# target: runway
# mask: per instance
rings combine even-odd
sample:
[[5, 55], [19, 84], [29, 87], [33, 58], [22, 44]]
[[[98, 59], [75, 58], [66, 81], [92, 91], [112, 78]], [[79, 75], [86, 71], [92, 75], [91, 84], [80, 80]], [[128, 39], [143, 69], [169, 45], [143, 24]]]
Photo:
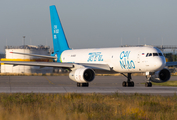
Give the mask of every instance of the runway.
[[[177, 93], [177, 87], [167, 87], [157, 86], [147, 87], [146, 88], [144, 84], [141, 83], [146, 82], [146, 80], [144, 76], [134, 76], [132, 77], [134, 82], [135, 82], [135, 87], [122, 87], [122, 82], [127, 80], [126, 79], [126, 78], [122, 76], [96, 76], [95, 80], [89, 84], [89, 87], [76, 87], [76, 82], [70, 80], [68, 76], [0, 76], [0, 93], [32, 93], [30, 92], [37, 93], [97, 93], [108, 94], [115, 93], [132, 94], [136, 93], [145, 94], [150, 94], [169, 95], [173, 95]], [[171, 78], [172, 82], [173, 80], [177, 80], [177, 76], [172, 76]]]

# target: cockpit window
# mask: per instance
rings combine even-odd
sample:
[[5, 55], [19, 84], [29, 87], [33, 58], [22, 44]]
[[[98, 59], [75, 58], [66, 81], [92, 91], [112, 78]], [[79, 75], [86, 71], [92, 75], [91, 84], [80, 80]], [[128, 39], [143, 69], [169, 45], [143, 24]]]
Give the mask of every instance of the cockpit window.
[[148, 54], [147, 52], [146, 57], [148, 57], [149, 53]]
[[159, 56], [163, 56], [163, 54], [161, 53], [159, 53]]
[[163, 54], [161, 53], [148, 53], [147, 52], [146, 57], [153, 56], [163, 56]]
[[158, 56], [158, 53], [153, 53], [153, 56]]

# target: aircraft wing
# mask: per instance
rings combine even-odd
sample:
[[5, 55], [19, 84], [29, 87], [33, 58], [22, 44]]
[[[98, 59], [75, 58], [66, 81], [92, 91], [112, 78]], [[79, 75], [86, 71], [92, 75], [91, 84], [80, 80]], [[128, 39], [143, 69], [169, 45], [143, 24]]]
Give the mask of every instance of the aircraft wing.
[[48, 67], [56, 67], [69, 68], [73, 68], [78, 65], [83, 65], [81, 66], [92, 68], [92, 69], [103, 70], [110, 71], [110, 69], [109, 65], [105, 64], [97, 64], [81, 63], [65, 63], [49, 62], [30, 62], [14, 61], [0, 61], [0, 63], [8, 64], [16, 66], [17, 65], [33, 66]]
[[82, 66], [91, 68], [97, 70], [101, 70], [110, 71], [111, 69], [109, 65], [107, 64], [97, 64], [83, 63], [75, 63], [72, 65], [82, 65]]
[[177, 62], [166, 62], [166, 66], [177, 66]]
[[11, 52], [9, 53], [18, 54], [31, 56], [40, 57], [52, 59], [57, 59], [57, 57], [55, 56], [44, 55], [34, 54], [23, 53], [15, 52]]
[[62, 63], [48, 62], [29, 62], [15, 61], [0, 61], [0, 63], [8, 64], [16, 66], [17, 65], [33, 66], [48, 67], [61, 67], [72, 68], [73, 66], [73, 64], [71, 63]]

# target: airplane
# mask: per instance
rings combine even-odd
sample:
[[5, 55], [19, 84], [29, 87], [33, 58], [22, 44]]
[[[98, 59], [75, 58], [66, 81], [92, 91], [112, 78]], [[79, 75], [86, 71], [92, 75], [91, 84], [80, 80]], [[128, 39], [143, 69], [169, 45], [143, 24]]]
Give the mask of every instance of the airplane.
[[77, 82], [77, 87], [88, 87], [89, 83], [93, 81], [95, 77], [95, 73], [102, 73], [106, 74], [115, 73], [119, 73], [123, 75], [127, 78], [127, 81], [124, 81], [122, 84], [123, 87], [134, 87], [134, 83], [131, 76], [132, 73], [145, 73], [147, 81], [145, 84], [146, 87], [152, 87], [151, 81], [159, 83], [161, 82], [165, 82], [169, 80], [171, 76], [171, 74], [167, 66], [172, 66], [177, 65], [177, 62], [166, 62], [165, 58], [162, 52], [157, 48], [152, 46], [148, 46], [126, 47], [104, 48], [80, 49], [71, 49], [68, 44], [57, 10], [54, 4], [48, 8], [50, 9], [51, 26], [53, 41], [54, 52], [50, 56], [24, 53], [12, 52], [10, 53], [17, 54], [28, 55], [32, 56], [41, 57], [52, 59], [55, 62], [33, 62], [11, 61], [0, 61], [0, 63], [16, 65], [38, 66], [45, 67], [58, 67], [65, 68], [70, 70], [69, 77], [73, 81]]

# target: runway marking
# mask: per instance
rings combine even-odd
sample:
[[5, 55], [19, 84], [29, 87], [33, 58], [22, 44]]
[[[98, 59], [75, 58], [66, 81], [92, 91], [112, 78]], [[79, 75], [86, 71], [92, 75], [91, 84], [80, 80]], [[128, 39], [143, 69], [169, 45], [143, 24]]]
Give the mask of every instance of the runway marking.
[[44, 76], [47, 80], [49, 83], [50, 84], [54, 84], [45, 76]]
[[63, 89], [67, 92], [68, 92], [66, 88], [64, 86]]

